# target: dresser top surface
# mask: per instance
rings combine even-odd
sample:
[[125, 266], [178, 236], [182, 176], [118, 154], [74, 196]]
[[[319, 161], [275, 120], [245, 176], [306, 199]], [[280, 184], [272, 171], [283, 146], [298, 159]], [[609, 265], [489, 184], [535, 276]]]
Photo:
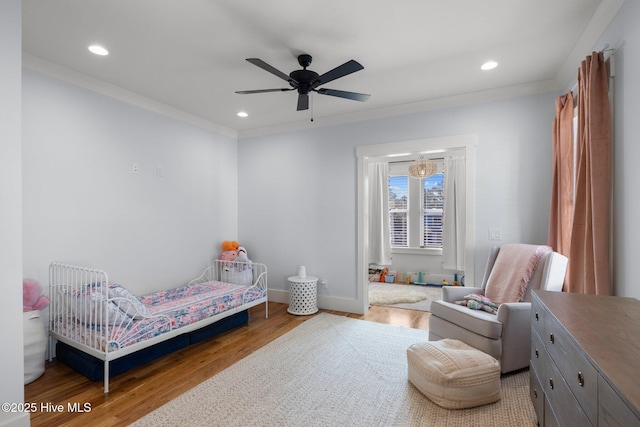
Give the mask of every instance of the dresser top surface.
[[635, 412], [640, 412], [640, 300], [632, 298], [588, 295], [559, 292], [534, 291], [534, 298], [538, 298], [564, 327], [583, 349], [596, 368], [631, 406], [635, 407]]

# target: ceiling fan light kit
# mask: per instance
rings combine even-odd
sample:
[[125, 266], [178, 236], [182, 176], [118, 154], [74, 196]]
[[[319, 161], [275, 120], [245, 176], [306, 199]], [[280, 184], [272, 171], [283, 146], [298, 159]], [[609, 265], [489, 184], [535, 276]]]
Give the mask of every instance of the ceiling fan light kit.
[[351, 60], [321, 75], [311, 70], [306, 69], [310, 66], [312, 60], [312, 56], [307, 54], [302, 54], [298, 56], [298, 62], [302, 69], [293, 71], [288, 75], [270, 65], [258, 58], [246, 58], [247, 61], [280, 78], [288, 82], [291, 88], [264, 89], [241, 91], [235, 91], [239, 94], [248, 94], [287, 91], [297, 90], [298, 94], [297, 111], [306, 110], [309, 108], [309, 92], [315, 92], [321, 94], [363, 102], [368, 99], [371, 95], [359, 93], [318, 87], [322, 85], [365, 68], [355, 60]]

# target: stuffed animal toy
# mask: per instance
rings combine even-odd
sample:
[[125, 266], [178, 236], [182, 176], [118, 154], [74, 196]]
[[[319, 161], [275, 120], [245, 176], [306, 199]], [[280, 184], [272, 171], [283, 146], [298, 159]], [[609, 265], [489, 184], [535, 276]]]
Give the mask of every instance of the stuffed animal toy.
[[223, 252], [219, 255], [219, 259], [224, 261], [228, 261], [230, 262], [235, 260], [238, 256], [238, 250], [239, 246], [238, 242], [234, 241], [224, 241], [221, 246]]
[[251, 261], [248, 257], [246, 250], [243, 246], [239, 246], [238, 249], [238, 255], [235, 261], [239, 261], [243, 263], [242, 266], [242, 270], [246, 270], [249, 266], [251, 262]]
[[222, 250], [225, 251], [237, 251], [240, 245], [237, 241], [224, 241], [221, 246]]
[[455, 304], [462, 305], [475, 310], [482, 310], [492, 314], [497, 314], [498, 309], [498, 305], [494, 303], [489, 299], [482, 295], [476, 294], [470, 294], [466, 296], [465, 295], [464, 300], [459, 301], [455, 301]]
[[38, 310], [42, 310], [48, 306], [50, 301], [48, 297], [41, 295], [42, 290], [40, 284], [36, 280], [30, 279], [23, 279], [23, 312]]

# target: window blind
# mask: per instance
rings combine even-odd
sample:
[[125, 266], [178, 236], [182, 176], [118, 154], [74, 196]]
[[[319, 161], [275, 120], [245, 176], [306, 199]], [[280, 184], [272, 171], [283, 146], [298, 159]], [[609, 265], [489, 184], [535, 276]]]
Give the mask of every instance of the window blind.
[[390, 242], [391, 246], [400, 247], [408, 247], [408, 176], [389, 176], [389, 200], [390, 222]]
[[443, 186], [444, 173], [439, 173], [430, 177], [422, 179], [422, 201], [421, 205], [422, 227], [422, 237], [421, 246], [425, 247], [442, 248], [443, 218], [444, 199]]

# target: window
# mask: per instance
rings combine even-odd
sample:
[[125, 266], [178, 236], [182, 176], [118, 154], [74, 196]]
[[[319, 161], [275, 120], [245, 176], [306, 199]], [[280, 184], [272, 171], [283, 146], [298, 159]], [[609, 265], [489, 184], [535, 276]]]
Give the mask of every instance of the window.
[[422, 179], [422, 210], [421, 214], [422, 220], [422, 247], [442, 248], [444, 195], [443, 190], [444, 173], [438, 173], [430, 177]]
[[442, 245], [444, 196], [443, 191], [444, 174], [442, 173], [443, 165], [442, 159], [431, 159], [437, 162], [439, 172], [430, 177], [421, 179], [410, 177], [407, 172], [410, 162], [403, 162], [389, 163], [389, 202], [390, 224], [390, 241], [392, 248], [424, 248], [441, 249]]
[[390, 242], [392, 247], [408, 247], [408, 186], [409, 176], [393, 176], [389, 175], [389, 200], [390, 222]]

